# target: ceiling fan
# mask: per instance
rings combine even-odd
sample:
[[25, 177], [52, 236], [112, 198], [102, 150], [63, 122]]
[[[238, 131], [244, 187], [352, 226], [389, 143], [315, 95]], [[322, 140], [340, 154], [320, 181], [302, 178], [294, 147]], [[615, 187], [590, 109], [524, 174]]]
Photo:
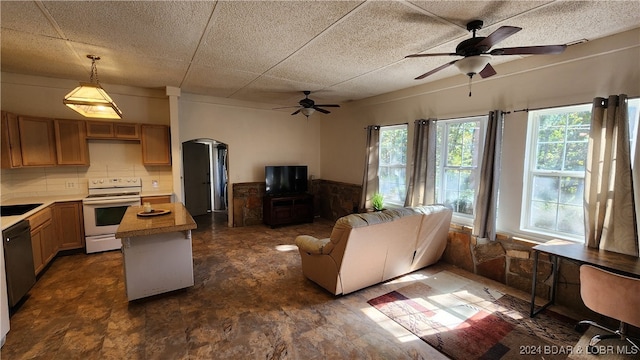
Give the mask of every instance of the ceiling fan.
[[315, 104], [314, 100], [308, 98], [308, 95], [312, 92], [304, 90], [303, 93], [305, 96], [305, 98], [299, 101], [299, 106], [286, 107], [274, 108], [274, 110], [278, 109], [295, 108], [299, 108], [290, 115], [295, 115], [301, 112], [308, 118], [311, 115], [316, 111], [326, 114], [328, 114], [331, 112], [321, 107], [340, 107], [340, 105], [334, 104]]
[[418, 80], [422, 79], [448, 67], [454, 65], [463, 73], [469, 76], [470, 84], [472, 78], [475, 74], [479, 74], [482, 78], [486, 78], [495, 75], [496, 72], [489, 62], [493, 56], [512, 55], [533, 55], [556, 54], [562, 53], [568, 45], [523, 46], [521, 47], [499, 48], [489, 50], [495, 45], [521, 30], [523, 28], [510, 26], [502, 26], [486, 37], [476, 37], [476, 32], [482, 28], [483, 24], [483, 20], [472, 20], [467, 25], [467, 30], [473, 33], [473, 37], [465, 40], [458, 44], [454, 53], [438, 53], [412, 54], [405, 57], [410, 58], [441, 56], [462, 56], [463, 58], [449, 62], [419, 76], [414, 79]]

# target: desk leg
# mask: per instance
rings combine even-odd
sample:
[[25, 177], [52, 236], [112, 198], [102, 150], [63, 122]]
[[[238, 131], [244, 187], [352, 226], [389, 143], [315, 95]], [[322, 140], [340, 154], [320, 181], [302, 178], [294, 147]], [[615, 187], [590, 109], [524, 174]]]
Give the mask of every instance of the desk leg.
[[553, 277], [551, 289], [550, 300], [546, 304], [542, 305], [539, 309], [535, 309], [536, 286], [537, 280], [537, 272], [539, 253], [538, 251], [534, 251], [534, 256], [533, 279], [531, 304], [530, 317], [534, 317], [539, 313], [544, 310], [555, 302], [556, 287], [558, 276], [559, 271], [558, 266], [558, 256], [549, 255], [553, 258], [551, 263], [552, 269], [552, 275]]
[[532, 289], [531, 302], [530, 317], [534, 317], [536, 315], [535, 308], [536, 289], [537, 281], [537, 272], [538, 262], [539, 252], [534, 250], [534, 259], [533, 270]]

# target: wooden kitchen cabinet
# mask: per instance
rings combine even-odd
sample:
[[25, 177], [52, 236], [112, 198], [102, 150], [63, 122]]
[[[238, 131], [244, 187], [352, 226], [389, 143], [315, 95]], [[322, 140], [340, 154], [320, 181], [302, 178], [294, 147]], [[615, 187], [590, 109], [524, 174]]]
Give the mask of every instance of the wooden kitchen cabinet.
[[19, 127], [22, 162], [22, 166], [55, 166], [57, 162], [54, 123], [53, 119], [23, 116], [18, 116], [18, 123]]
[[92, 139], [108, 139], [131, 140], [140, 140], [140, 125], [135, 123], [110, 122], [100, 121], [87, 121], [87, 138]]
[[56, 141], [57, 165], [89, 165], [89, 155], [88, 146], [86, 138], [86, 122], [77, 120], [68, 120], [56, 119], [54, 122], [55, 127]]
[[103, 139], [111, 139], [115, 137], [114, 127], [112, 122], [86, 121], [87, 133], [87, 138], [94, 139], [92, 138]]
[[57, 252], [57, 246], [54, 226], [52, 220], [52, 212], [50, 207], [48, 207], [27, 218], [31, 227], [31, 236], [35, 275], [38, 275], [53, 258]]
[[161, 195], [163, 196], [145, 196], [141, 198], [141, 203], [143, 204], [147, 202], [151, 204], [158, 204], [171, 203], [171, 195], [165, 195], [167, 196]]
[[160, 125], [153, 125], [143, 124], [141, 127], [141, 139], [143, 163], [145, 165], [171, 165], [170, 142], [170, 134], [168, 126]]
[[1, 122], [0, 126], [1, 136], [0, 142], [1, 150], [0, 149], [1, 157], [0, 166], [3, 168], [16, 168], [22, 166], [22, 153], [20, 143], [20, 137], [18, 119], [17, 115], [7, 112], [1, 111]]
[[114, 123], [114, 134], [116, 139], [129, 140], [140, 140], [140, 125], [132, 123]]
[[56, 203], [53, 207], [53, 220], [55, 227], [57, 246], [57, 251], [77, 249], [83, 249], [85, 245], [85, 238], [83, 222], [83, 210], [81, 201], [73, 201], [71, 202], [64, 202]]

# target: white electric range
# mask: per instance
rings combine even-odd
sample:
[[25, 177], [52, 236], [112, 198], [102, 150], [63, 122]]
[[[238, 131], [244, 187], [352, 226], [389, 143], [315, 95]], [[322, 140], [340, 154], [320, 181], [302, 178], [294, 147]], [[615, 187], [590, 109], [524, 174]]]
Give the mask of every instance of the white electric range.
[[84, 222], [85, 230], [86, 253], [91, 253], [121, 249], [121, 240], [115, 237], [116, 231], [128, 207], [141, 205], [141, 196], [142, 184], [140, 178], [91, 178], [88, 187], [89, 195], [83, 201]]

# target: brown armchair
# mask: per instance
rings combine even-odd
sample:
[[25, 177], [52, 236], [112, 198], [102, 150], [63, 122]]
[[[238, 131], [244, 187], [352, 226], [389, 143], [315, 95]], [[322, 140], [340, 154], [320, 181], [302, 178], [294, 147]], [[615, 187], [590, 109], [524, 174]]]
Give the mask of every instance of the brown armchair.
[[591, 325], [612, 334], [594, 336], [589, 343], [590, 351], [597, 353], [595, 346], [598, 342], [604, 339], [614, 338], [627, 341], [640, 351], [640, 341], [627, 336], [627, 324], [640, 328], [640, 307], [637, 302], [640, 291], [640, 279], [614, 273], [589, 265], [580, 265], [580, 290], [582, 299], [585, 305], [593, 311], [621, 322], [617, 330], [610, 329], [590, 320], [580, 321], [576, 328], [584, 331]]

